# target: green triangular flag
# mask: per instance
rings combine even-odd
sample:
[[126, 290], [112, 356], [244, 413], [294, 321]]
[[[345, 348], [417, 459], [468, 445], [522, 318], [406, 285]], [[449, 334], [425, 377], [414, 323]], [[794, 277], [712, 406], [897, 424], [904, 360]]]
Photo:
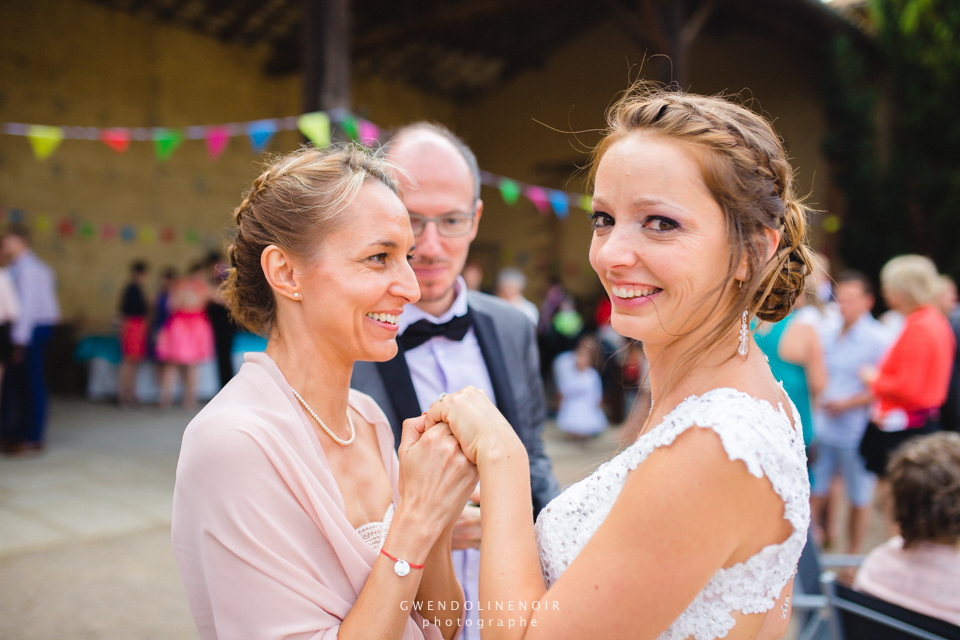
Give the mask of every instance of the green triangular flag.
[[153, 138], [156, 156], [159, 161], [164, 162], [168, 160], [184, 139], [184, 135], [182, 131], [175, 129], [156, 128], [153, 133]]
[[324, 112], [314, 112], [302, 115], [298, 119], [298, 127], [302, 134], [306, 137], [318, 148], [324, 148], [330, 144], [330, 120], [328, 115]]
[[499, 183], [499, 187], [503, 200], [509, 205], [514, 205], [517, 201], [521, 192], [521, 187], [517, 182], [503, 177]]
[[351, 140], [356, 140], [359, 136], [358, 125], [356, 119], [352, 116], [348, 116], [339, 123], [345, 133], [349, 136]]
[[94, 224], [88, 221], [85, 221], [80, 224], [79, 234], [82, 239], [88, 240], [94, 238], [96, 234], [96, 230]]
[[30, 125], [27, 130], [27, 136], [37, 160], [44, 160], [54, 152], [61, 142], [63, 138], [63, 132], [61, 127], [37, 125]]

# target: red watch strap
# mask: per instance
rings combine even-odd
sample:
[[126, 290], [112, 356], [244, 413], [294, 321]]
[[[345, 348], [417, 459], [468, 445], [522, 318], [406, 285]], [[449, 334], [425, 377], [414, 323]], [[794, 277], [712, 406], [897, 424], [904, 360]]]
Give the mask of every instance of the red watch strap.
[[[409, 562], [407, 562], [410, 568], [419, 569], [423, 569], [425, 566], [425, 564], [416, 564]], [[393, 556], [381, 548], [381, 553], [392, 560], [396, 561], [400, 561], [400, 559]]]

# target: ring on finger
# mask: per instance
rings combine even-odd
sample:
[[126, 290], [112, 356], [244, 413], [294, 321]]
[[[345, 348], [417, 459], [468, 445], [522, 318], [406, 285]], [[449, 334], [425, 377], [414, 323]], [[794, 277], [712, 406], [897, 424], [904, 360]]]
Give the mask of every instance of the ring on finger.
[[441, 403], [448, 394], [446, 392], [442, 392], [444, 393], [441, 393], [437, 401]]

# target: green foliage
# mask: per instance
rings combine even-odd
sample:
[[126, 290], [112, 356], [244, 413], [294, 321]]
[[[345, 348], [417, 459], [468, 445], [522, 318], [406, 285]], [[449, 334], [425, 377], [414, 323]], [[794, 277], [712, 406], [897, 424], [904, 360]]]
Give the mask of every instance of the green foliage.
[[877, 93], [871, 86], [877, 83], [868, 76], [866, 55], [845, 38], [839, 38], [830, 46], [831, 67], [825, 82], [825, 104], [832, 131], [823, 146], [834, 167], [834, 178], [846, 196], [848, 209], [840, 241], [841, 257], [852, 266], [876, 273], [885, 260], [899, 253], [914, 252], [932, 256], [942, 270], [960, 277], [960, 78], [960, 3], [955, 0], [871, 0], [870, 12], [882, 58], [882, 71], [891, 111], [891, 134], [885, 162], [879, 162], [876, 145]]

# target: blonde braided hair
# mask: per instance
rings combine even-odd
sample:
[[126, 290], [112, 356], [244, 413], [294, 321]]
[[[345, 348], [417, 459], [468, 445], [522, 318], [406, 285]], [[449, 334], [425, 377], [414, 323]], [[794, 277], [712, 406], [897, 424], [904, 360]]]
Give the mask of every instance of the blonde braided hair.
[[355, 145], [338, 145], [322, 151], [308, 146], [274, 160], [254, 182], [233, 214], [237, 235], [227, 251], [231, 266], [222, 289], [227, 306], [234, 319], [252, 333], [267, 334], [273, 325], [276, 312], [274, 294], [262, 271], [260, 260], [264, 249], [270, 245], [275, 245], [302, 259], [314, 259], [322, 246], [323, 239], [345, 222], [340, 214], [354, 199], [364, 184], [371, 181], [381, 182], [399, 196], [399, 188], [388, 172], [388, 167], [379, 154]]

